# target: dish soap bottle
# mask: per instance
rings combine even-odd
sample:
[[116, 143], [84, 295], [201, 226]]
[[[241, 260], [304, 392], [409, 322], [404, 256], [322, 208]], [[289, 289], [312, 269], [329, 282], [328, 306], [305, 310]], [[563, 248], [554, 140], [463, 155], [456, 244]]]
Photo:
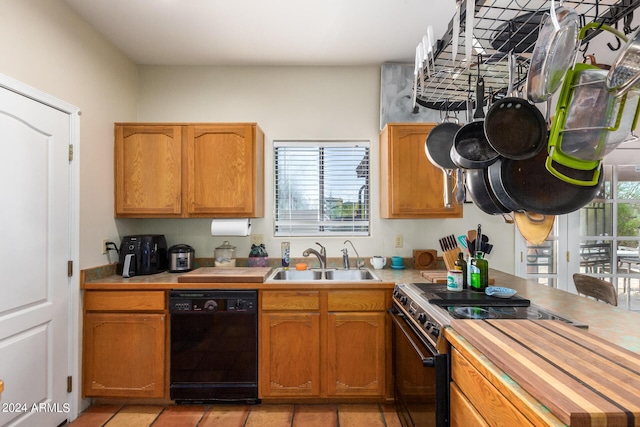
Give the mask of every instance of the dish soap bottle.
[[469, 264], [471, 283], [469, 283], [470, 289], [477, 291], [484, 292], [484, 291], [488, 285], [488, 262], [483, 257], [483, 253], [477, 250], [475, 257], [471, 259]]

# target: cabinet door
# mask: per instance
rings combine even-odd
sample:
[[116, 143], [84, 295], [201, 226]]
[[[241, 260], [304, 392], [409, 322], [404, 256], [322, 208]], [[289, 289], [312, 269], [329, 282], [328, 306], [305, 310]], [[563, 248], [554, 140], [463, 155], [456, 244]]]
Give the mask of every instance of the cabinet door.
[[384, 312], [366, 312], [352, 313], [328, 313], [327, 343], [327, 395], [332, 396], [348, 396], [352, 397], [361, 396], [385, 396], [385, 322], [386, 316]]
[[181, 133], [182, 126], [160, 125], [115, 125], [115, 156], [114, 165], [115, 187], [115, 217], [180, 217], [182, 213], [182, 177], [183, 145]]
[[255, 217], [264, 216], [264, 135], [256, 125], [232, 124], [234, 125], [196, 125], [187, 127], [188, 152], [187, 207], [189, 216], [244, 217]]
[[165, 385], [165, 314], [113, 313], [96, 313], [86, 313], [84, 320], [84, 339], [83, 390], [84, 396], [135, 397], [164, 397]]
[[443, 171], [432, 164], [428, 159], [425, 152], [426, 137], [436, 124], [387, 124], [380, 135], [381, 165], [381, 218], [427, 218], [462, 217], [462, 207], [454, 202], [454, 207], [450, 209], [444, 208], [444, 184]]
[[320, 338], [319, 313], [263, 313], [259, 324], [260, 332], [259, 385], [261, 398], [272, 397], [316, 397], [320, 395]]

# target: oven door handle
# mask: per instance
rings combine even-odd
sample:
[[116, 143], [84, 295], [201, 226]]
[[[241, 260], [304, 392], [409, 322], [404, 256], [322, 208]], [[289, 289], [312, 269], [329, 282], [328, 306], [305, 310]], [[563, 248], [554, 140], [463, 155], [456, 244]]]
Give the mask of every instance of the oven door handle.
[[409, 333], [398, 319], [399, 318], [403, 318], [407, 317], [404, 314], [400, 313], [393, 309], [389, 309], [388, 311], [393, 321], [400, 330], [411, 345], [416, 353], [421, 358], [423, 367], [435, 367], [436, 363], [436, 357], [425, 357], [421, 350], [414, 341]]

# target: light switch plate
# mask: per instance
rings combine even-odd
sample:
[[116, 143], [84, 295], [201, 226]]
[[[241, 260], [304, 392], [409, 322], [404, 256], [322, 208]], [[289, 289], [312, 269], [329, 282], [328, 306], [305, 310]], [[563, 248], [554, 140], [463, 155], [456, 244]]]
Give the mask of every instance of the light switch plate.
[[251, 244], [259, 245], [262, 243], [264, 243], [264, 235], [262, 234], [251, 234]]

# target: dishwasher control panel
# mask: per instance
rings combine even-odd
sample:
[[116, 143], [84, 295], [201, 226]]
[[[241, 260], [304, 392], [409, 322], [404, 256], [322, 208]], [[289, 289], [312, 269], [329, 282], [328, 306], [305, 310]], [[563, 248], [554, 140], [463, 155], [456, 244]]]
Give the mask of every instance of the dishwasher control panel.
[[174, 314], [181, 313], [203, 313], [222, 312], [253, 313], [257, 312], [257, 291], [245, 290], [174, 290], [169, 292], [169, 312]]

